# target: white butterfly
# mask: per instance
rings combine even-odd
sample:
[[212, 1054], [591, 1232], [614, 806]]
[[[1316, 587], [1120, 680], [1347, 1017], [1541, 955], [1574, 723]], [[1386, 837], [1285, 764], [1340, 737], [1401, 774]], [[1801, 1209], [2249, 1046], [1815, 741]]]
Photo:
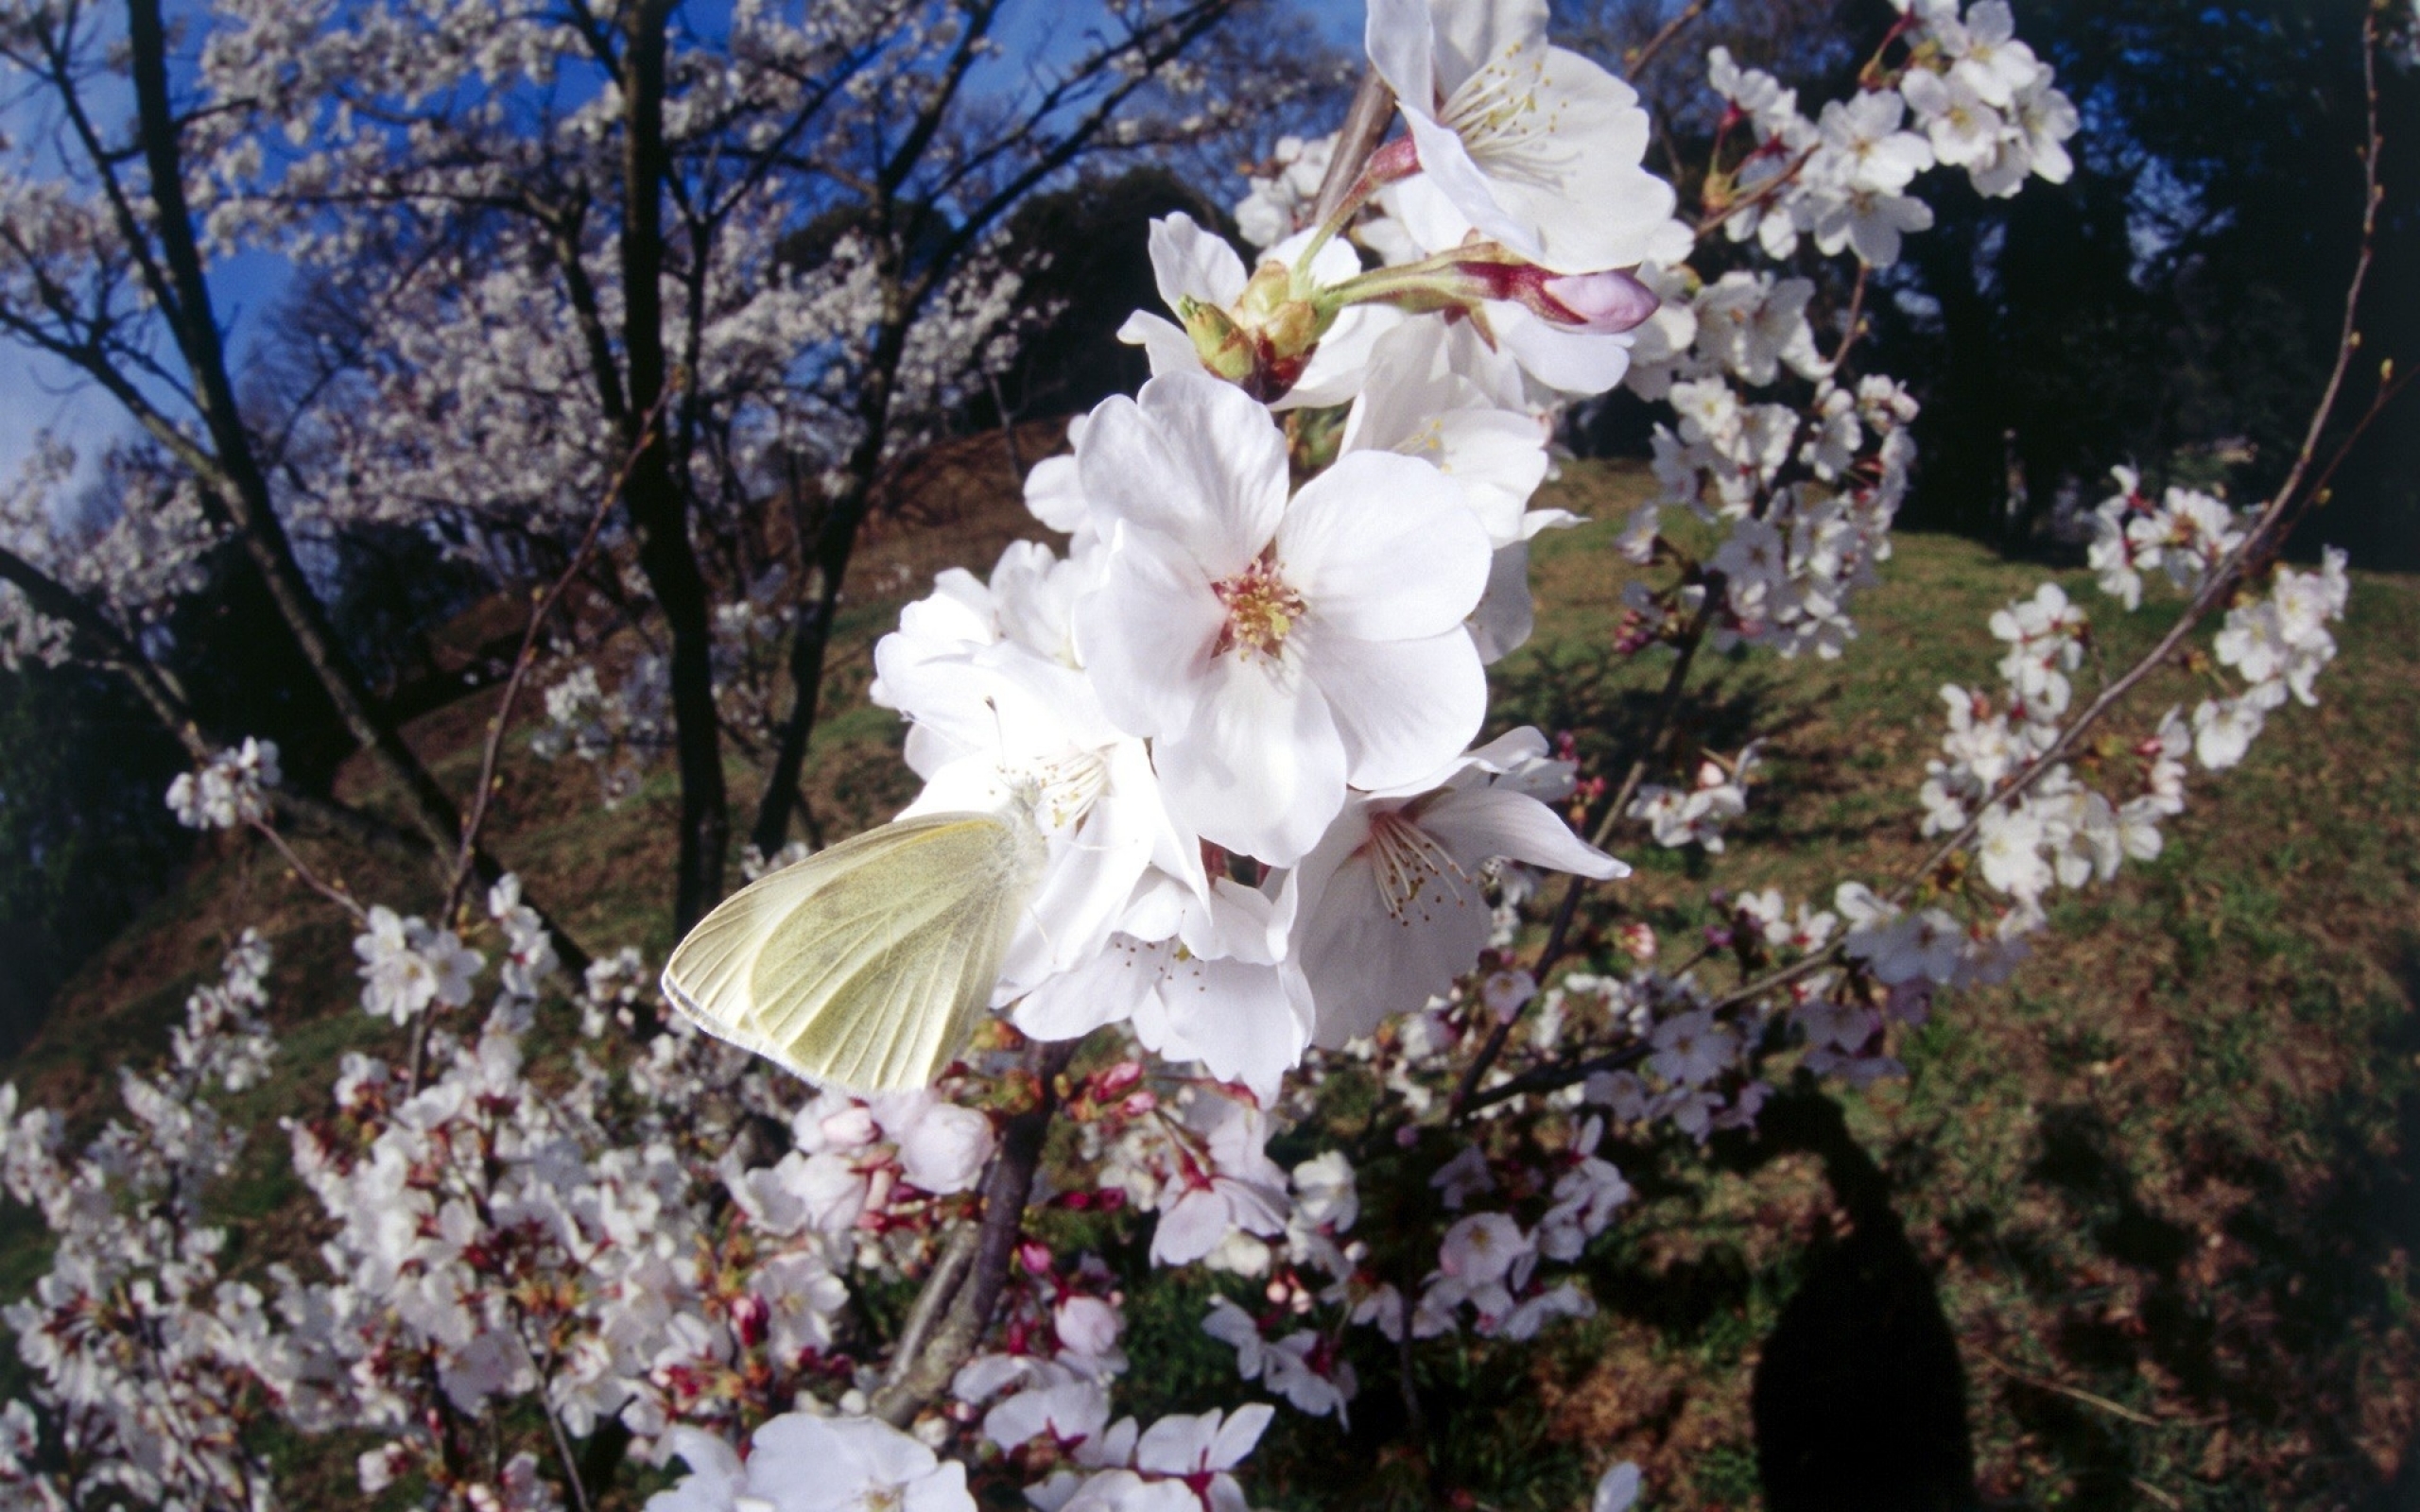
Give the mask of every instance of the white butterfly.
[[1048, 853], [1043, 837], [1026, 814], [935, 814], [885, 824], [757, 881], [717, 906], [675, 949], [661, 978], [666, 996], [701, 1029], [776, 1062], [813, 1082], [865, 1094], [928, 1087], [959, 1052], [996, 985], [1003, 953], [1040, 881]]

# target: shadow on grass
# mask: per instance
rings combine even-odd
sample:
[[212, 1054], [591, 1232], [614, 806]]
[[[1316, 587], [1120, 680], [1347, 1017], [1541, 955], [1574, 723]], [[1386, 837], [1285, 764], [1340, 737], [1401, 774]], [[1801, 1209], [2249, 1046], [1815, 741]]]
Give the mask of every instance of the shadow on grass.
[[1892, 1204], [1889, 1180], [1871, 1156], [1848, 1134], [1840, 1104], [1821, 1093], [1800, 1089], [1773, 1099], [1761, 1118], [1761, 1154], [1801, 1151], [1816, 1155], [1852, 1230], [1844, 1240], [1820, 1248], [1764, 1346], [1754, 1380], [1752, 1405], [1759, 1473], [1769, 1512], [1955, 1512], [1975, 1504], [1974, 1456], [1965, 1414], [1965, 1383], [1955, 1337], [1943, 1311], [1930, 1271], [1911, 1246]]

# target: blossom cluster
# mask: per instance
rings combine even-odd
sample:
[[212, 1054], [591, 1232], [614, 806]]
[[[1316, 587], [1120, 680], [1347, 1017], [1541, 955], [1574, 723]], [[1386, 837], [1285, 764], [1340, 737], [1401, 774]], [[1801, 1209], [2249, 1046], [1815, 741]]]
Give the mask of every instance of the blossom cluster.
[[[2035, 770], [2070, 742], [2092, 626], [2054, 584], [1992, 616], [2004, 691], [1943, 690], [1950, 725], [1919, 799], [1947, 861], [1898, 894], [1843, 882], [1827, 900], [1715, 890], [1692, 938], [1634, 918], [1590, 940], [1585, 971], [1522, 952], [1542, 870], [1606, 880], [1626, 868], [1570, 827], [1603, 792], [1568, 735], [1488, 730], [1488, 669], [1530, 635], [1529, 542], [1575, 518], [1533, 504], [1564, 406], [1622, 386], [1670, 411], [1654, 434], [1656, 496], [1627, 522], [1620, 549], [1669, 580], [1630, 584], [1615, 648], [1843, 653], [1912, 472], [1914, 401], [1892, 378], [1849, 370], [1856, 324], [1825, 325], [1814, 258], [1884, 269], [1930, 221], [1918, 180], [1950, 167], [1990, 196], [2065, 178], [2075, 113], [1996, 1], [1911, 0], [1849, 96], [1805, 117], [1791, 90], [1715, 50], [1707, 76], [1725, 107], [1696, 216], [1643, 163], [1649, 126], [1627, 84], [1549, 41], [1537, 0], [1374, 0], [1365, 42], [1405, 125], [1316, 221], [1336, 140], [1283, 140], [1236, 214], [1250, 255], [1182, 215], [1153, 224], [1149, 247], [1162, 304], [1123, 326], [1153, 377], [1094, 409], [1025, 481], [1026, 507], [1063, 543], [1011, 545], [985, 576], [946, 571], [876, 646], [874, 699], [905, 715], [916, 814], [977, 809], [1034, 825], [1047, 852], [982, 1022], [933, 1088], [871, 1098], [804, 1087], [651, 1009], [646, 958], [623, 946], [567, 982], [546, 924], [507, 875], [475, 913], [358, 915], [361, 1001], [409, 1050], [347, 1055], [323, 1104], [285, 1126], [292, 1167], [320, 1221], [311, 1252], [235, 1281], [199, 1204], [239, 1148], [215, 1100], [265, 1074], [267, 951], [249, 936], [190, 1003], [164, 1072], [123, 1077], [128, 1116], [71, 1158], [61, 1120], [0, 1094], [7, 1188], [60, 1236], [48, 1275], [5, 1314], [38, 1384], [0, 1414], [0, 1501], [52, 1509], [111, 1496], [164, 1505], [268, 1507], [264, 1426], [359, 1433], [365, 1495], [413, 1485], [448, 1512], [581, 1506], [599, 1445], [683, 1469], [649, 1512], [884, 1505], [958, 1512], [1014, 1495], [1045, 1512], [1248, 1512], [1237, 1471], [1275, 1416], [1265, 1402], [1143, 1422], [1117, 1410], [1128, 1327], [1118, 1249], [1065, 1244], [988, 1180], [1037, 1108], [1060, 1127], [1032, 1207], [1108, 1225], [1153, 1267], [1200, 1267], [1217, 1287], [1199, 1324], [1256, 1392], [1342, 1423], [1369, 1363], [1448, 1335], [1517, 1344], [1596, 1310], [1582, 1262], [1633, 1199], [1620, 1148], [1752, 1126], [1776, 1054], [1854, 1086], [1894, 1073], [1891, 1032], [2014, 967], [2049, 896], [2157, 853], [2189, 768], [2233, 765], [2268, 712], [2311, 696], [2347, 596], [2342, 554], [2240, 593], [2207, 659], [2242, 684], [2132, 745]], [[463, 550], [493, 553], [604, 484], [612, 431], [577, 357], [529, 333], [596, 321], [610, 240], [576, 224], [513, 246], [566, 272], [560, 288], [428, 251], [425, 278], [378, 292], [415, 319], [308, 440], [346, 477], [309, 507], [370, 519], [416, 495], [456, 498]], [[451, 0], [418, 8], [279, 72], [288, 7], [248, 0], [201, 58], [212, 89], [344, 107], [283, 169], [293, 197], [203, 197], [215, 247], [272, 224], [312, 257], [361, 268], [364, 228], [295, 209], [338, 190], [411, 205], [477, 201], [544, 158], [608, 168], [612, 101], [569, 91], [535, 143], [502, 151], [441, 103], [470, 77], [548, 81], [580, 45], [564, 28]], [[697, 387], [735, 421], [681, 456], [699, 495], [760, 493], [774, 458], [818, 466], [832, 502], [872, 421], [849, 403], [893, 269], [853, 230], [802, 264], [779, 214], [742, 196], [693, 279]], [[744, 5], [729, 19], [739, 61], [673, 99], [671, 136], [732, 120], [774, 132], [812, 59], [865, 42], [896, 7], [816, 6], [799, 27]], [[2125, 473], [2097, 516], [2093, 568], [2131, 610], [2152, 571], [2190, 591], [2237, 557], [2251, 523], [2186, 490], [2152, 507]], [[898, 382], [927, 408], [955, 403], [1005, 361], [1019, 272], [977, 257], [906, 335]], [[618, 796], [666, 735], [670, 663], [647, 656], [609, 693], [594, 662], [556, 678], [538, 749], [594, 762]], [[1655, 745], [1606, 820], [1720, 855], [1766, 755]], [[711, 612], [718, 713], [759, 734], [800, 600], [744, 538], [731, 551], [749, 591]], [[994, 1301], [928, 1399], [895, 1405], [980, 1227], [1009, 1256]], [[183, 823], [267, 826], [276, 748], [247, 741], [170, 791]], [[1323, 1089], [1348, 1074], [1384, 1099], [1357, 1141], [1320, 1125]], [[261, 144], [207, 116], [193, 129], [235, 182]], [[402, 111], [422, 156], [354, 123], [353, 104]], [[1617, 1464], [1597, 1485], [1592, 1512], [1623, 1512], [1640, 1476]], [[919, 20], [896, 45], [917, 57], [955, 43]], [[1029, 1059], [1025, 1042], [1082, 1040], [1082, 1060]], [[1319, 1137], [1289, 1167], [1270, 1148], [1288, 1128]]]
[[182, 826], [196, 829], [229, 829], [263, 821], [271, 812], [268, 793], [283, 781], [276, 742], [248, 736], [241, 745], [221, 750], [197, 772], [180, 774], [167, 789], [166, 803]]

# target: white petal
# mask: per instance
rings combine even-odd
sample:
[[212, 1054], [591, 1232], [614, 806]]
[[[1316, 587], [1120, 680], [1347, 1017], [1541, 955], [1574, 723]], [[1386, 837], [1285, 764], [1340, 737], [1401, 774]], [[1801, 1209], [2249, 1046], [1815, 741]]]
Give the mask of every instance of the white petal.
[[1344, 455], [1299, 492], [1276, 532], [1276, 558], [1282, 576], [1305, 596], [1311, 615], [1339, 633], [1372, 640], [1398, 640], [1435, 635], [1465, 618], [1486, 587], [1490, 551], [1487, 535], [1457, 487], [1430, 465], [1392, 453], [1359, 452]]
[[1675, 203], [1671, 187], [1641, 167], [1650, 125], [1632, 88], [1579, 54], [1550, 48], [1531, 109], [1553, 126], [1519, 162], [1520, 170], [1489, 175], [1494, 200], [1507, 214], [1536, 228], [1536, 262], [1557, 273], [1582, 273], [1634, 266], [1647, 260]]
[[1259, 965], [1235, 960], [1205, 960], [1197, 957], [1172, 963], [1157, 993], [1161, 1022], [1155, 1024], [1148, 1005], [1134, 1016], [1137, 1034], [1147, 1047], [1171, 1059], [1200, 1061], [1218, 1080], [1244, 1082], [1264, 1103], [1275, 1100], [1285, 1074], [1297, 1064], [1310, 1039], [1312, 1017], [1310, 993], [1298, 970], [1289, 965]]
[[1367, 853], [1351, 856], [1332, 874], [1319, 898], [1305, 900], [1306, 914], [1297, 937], [1297, 956], [1318, 1009], [1317, 1043], [1331, 1047], [1373, 1031], [1389, 1015], [1416, 1010], [1476, 963], [1489, 935], [1493, 917], [1474, 874], [1458, 877], [1449, 872], [1427, 878], [1399, 917], [1391, 911]]
[[1158, 291], [1168, 310], [1179, 311], [1181, 299], [1187, 298], [1223, 307], [1233, 304], [1241, 295], [1249, 277], [1241, 257], [1224, 240], [1203, 229], [1181, 212], [1150, 222], [1149, 247]]
[[1211, 842], [1278, 866], [1288, 865], [1309, 849], [1343, 802], [1347, 769], [1345, 743], [1320, 690], [1295, 671], [1227, 655], [1214, 662], [1191, 721], [1155, 745], [1154, 757], [1170, 812]]
[[1077, 644], [1104, 712], [1122, 730], [1146, 737], [1189, 721], [1224, 620], [1224, 611], [1197, 565], [1176, 544], [1151, 531], [1122, 527], [1101, 587], [1079, 600], [1073, 615]]
[[1175, 373], [1204, 371], [1197, 350], [1181, 327], [1158, 316], [1140, 311], [1131, 314], [1115, 334], [1123, 344], [1143, 347], [1153, 377]]
[[1600, 880], [1628, 876], [1630, 867], [1582, 840], [1560, 816], [1535, 798], [1500, 788], [1472, 787], [1449, 793], [1422, 811], [1421, 827], [1470, 868], [1499, 857]]
[[1590, 396], [1610, 390], [1629, 369], [1632, 335], [1603, 335], [1555, 327], [1514, 303], [1492, 302], [1485, 306], [1486, 317], [1502, 346], [1536, 381], [1572, 395]]
[[1437, 94], [1432, 60], [1432, 33], [1429, 0], [1370, 0], [1365, 26], [1365, 46], [1372, 62], [1409, 113], [1418, 114], [1432, 112]]
[[1495, 551], [1486, 592], [1471, 616], [1470, 628], [1483, 663], [1492, 664], [1527, 642], [1534, 627], [1534, 608], [1529, 581], [1529, 549], [1526, 541], [1516, 541]]
[[1285, 507], [1288, 483], [1286, 441], [1266, 409], [1235, 387], [1199, 372], [1164, 374], [1148, 382], [1135, 402], [1115, 397], [1094, 410], [1078, 455], [1083, 490], [1098, 512], [1159, 532], [1186, 548], [1213, 580], [1236, 573], [1266, 545]]
[[1173, 942], [1144, 944], [1120, 935], [1084, 965], [1046, 980], [1015, 1005], [1010, 1015], [1020, 1031], [1044, 1040], [1078, 1039], [1103, 1024], [1130, 1020], [1160, 977], [1162, 967], [1173, 956]]
[[1338, 634], [1308, 617], [1294, 631], [1302, 643], [1305, 669], [1324, 695], [1342, 743], [1353, 785], [1367, 788], [1383, 787], [1434, 772], [1470, 743], [1484, 718], [1487, 691], [1483, 668], [1469, 634], [1459, 625], [1441, 635], [1413, 641], [1372, 642]]

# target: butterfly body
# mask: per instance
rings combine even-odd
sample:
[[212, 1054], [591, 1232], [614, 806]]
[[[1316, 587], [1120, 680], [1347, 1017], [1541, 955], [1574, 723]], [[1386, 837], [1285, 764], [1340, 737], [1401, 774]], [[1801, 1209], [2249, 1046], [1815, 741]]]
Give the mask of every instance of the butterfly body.
[[958, 1053], [996, 984], [1003, 954], [1041, 877], [1047, 853], [1042, 835], [1025, 816], [966, 812], [930, 815], [886, 824], [759, 880], [722, 902], [678, 945], [664, 970], [663, 988], [674, 1005], [705, 1031], [768, 1057], [815, 1083], [870, 1094], [928, 1086]]

